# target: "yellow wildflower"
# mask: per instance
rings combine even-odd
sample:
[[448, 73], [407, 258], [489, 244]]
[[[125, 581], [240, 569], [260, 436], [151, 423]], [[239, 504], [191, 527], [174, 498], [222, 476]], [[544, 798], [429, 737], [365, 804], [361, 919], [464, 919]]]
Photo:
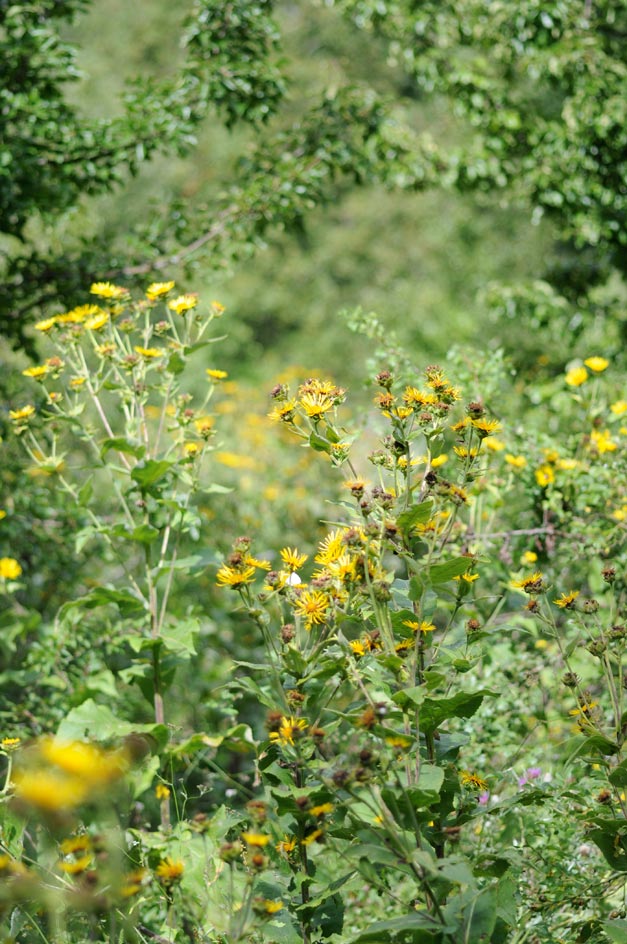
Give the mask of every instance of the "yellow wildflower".
[[291, 838], [285, 835], [283, 840], [281, 840], [277, 843], [275, 847], [278, 852], [288, 855], [296, 848], [297, 842], [296, 838]]
[[448, 454], [441, 454], [431, 459], [431, 467], [434, 468], [440, 467], [448, 461]]
[[90, 836], [86, 833], [77, 835], [64, 839], [60, 844], [60, 851], [65, 855], [69, 855], [78, 852], [83, 852], [91, 847], [91, 841]]
[[487, 436], [483, 441], [483, 445], [492, 451], [496, 452], [501, 451], [505, 448], [505, 443], [501, 440], [496, 437], [492, 436]]
[[582, 365], [577, 367], [574, 367], [567, 371], [565, 378], [565, 382], [570, 386], [577, 387], [585, 383], [589, 376], [587, 370]]
[[46, 364], [42, 365], [33, 366], [22, 371], [23, 376], [29, 377], [30, 379], [40, 380], [44, 378], [50, 370], [49, 365]]
[[18, 561], [13, 558], [5, 557], [0, 558], [0, 578], [11, 580], [17, 580], [22, 573], [22, 568]]
[[505, 462], [514, 468], [518, 469], [522, 469], [526, 467], [527, 461], [524, 456], [518, 456], [508, 453], [504, 456]]
[[179, 296], [168, 303], [168, 308], [177, 314], [182, 315], [196, 307], [198, 303], [198, 298], [197, 294], [188, 293]]
[[154, 282], [150, 284], [146, 290], [146, 294], [149, 300], [154, 300], [168, 293], [175, 285], [175, 281], [170, 281], [166, 282]]
[[571, 591], [567, 594], [563, 593], [559, 599], [553, 601], [557, 606], [563, 609], [573, 609], [575, 601], [579, 595], [580, 591]]
[[210, 304], [214, 314], [218, 317], [222, 315], [226, 309], [225, 310], [225, 306], [218, 301], [212, 300]]
[[253, 910], [258, 914], [263, 914], [272, 915], [278, 913], [283, 907], [283, 903], [278, 900], [272, 900], [260, 898], [255, 898], [253, 901]]
[[83, 386], [86, 382], [86, 377], [75, 377], [70, 380], [70, 387], [73, 389], [78, 389]]
[[471, 458], [476, 458], [479, 453], [479, 448], [475, 447], [470, 447], [459, 445], [454, 446], [454, 451], [458, 457], [462, 459]]
[[265, 847], [270, 841], [270, 836], [265, 834], [249, 832], [243, 832], [241, 837], [248, 846], [259, 848]]
[[228, 376], [228, 372], [220, 369], [207, 368], [206, 371], [207, 376], [212, 380], [216, 381], [225, 380]]
[[4, 737], [0, 743], [0, 749], [6, 752], [11, 752], [17, 749], [21, 742], [21, 738], [17, 737]]
[[43, 758], [50, 763], [55, 765], [67, 774], [78, 777], [83, 781], [91, 785], [104, 785], [119, 779], [129, 768], [129, 758], [127, 752], [121, 749], [107, 751], [96, 745], [80, 741], [64, 742], [48, 737], [39, 741], [39, 749]]
[[599, 454], [603, 454], [607, 452], [611, 452], [617, 450], [617, 444], [611, 437], [610, 431], [606, 429], [602, 431], [594, 429], [590, 435], [590, 441], [591, 445]]
[[103, 328], [107, 323], [109, 319], [109, 314], [105, 312], [102, 312], [87, 319], [85, 323], [85, 328], [89, 330], [97, 331]]
[[529, 565], [535, 563], [538, 559], [537, 553], [530, 551], [525, 551], [522, 556], [521, 560], [523, 564]]
[[323, 829], [318, 828], [306, 836], [300, 843], [305, 846], [309, 846], [323, 835]]
[[308, 726], [307, 721], [302, 718], [298, 719], [292, 716], [288, 717], [283, 716], [278, 731], [271, 731], [268, 738], [272, 741], [294, 746], [294, 737], [300, 737], [302, 733]]
[[480, 419], [471, 420], [471, 425], [484, 437], [490, 436], [493, 433], [501, 431], [501, 424], [496, 420], [490, 420], [484, 418]]
[[315, 562], [327, 565], [336, 561], [343, 555], [345, 549], [343, 539], [344, 531], [337, 529], [329, 532], [320, 544], [318, 553], [315, 557]]
[[155, 795], [157, 799], [161, 800], [165, 800], [169, 798], [171, 794], [170, 790], [165, 784], [159, 783], [155, 788]]
[[615, 415], [620, 416], [627, 412], [627, 401], [623, 400], [618, 400], [610, 405], [610, 409]]
[[291, 571], [299, 570], [308, 558], [308, 554], [300, 554], [296, 548], [285, 547], [280, 551], [280, 555], [283, 562], [287, 567]]
[[512, 588], [520, 589], [529, 594], [534, 594], [542, 592], [544, 588], [543, 581], [543, 576], [541, 572], [537, 571], [527, 576], [513, 581], [512, 582]]
[[147, 348], [140, 346], [134, 346], [135, 352], [139, 354], [143, 357], [148, 359], [153, 358], [158, 358], [163, 356], [164, 352], [162, 349], [155, 348], [153, 347]]
[[324, 593], [318, 590], [310, 590], [304, 592], [299, 598], [295, 606], [295, 613], [305, 619], [305, 624], [307, 629], [311, 629], [313, 625], [325, 623], [327, 611], [329, 607], [329, 600]]
[[184, 452], [187, 457], [192, 458], [196, 456], [202, 449], [202, 445], [199, 443], [190, 441], [183, 444], [183, 448]]
[[46, 812], [53, 812], [66, 809], [71, 809], [81, 804], [87, 798], [88, 788], [86, 781], [73, 777], [68, 777], [58, 771], [44, 770], [37, 770], [16, 772], [13, 777], [17, 800]]
[[555, 481], [555, 474], [552, 466], [548, 464], [544, 464], [535, 471], [535, 476], [537, 484], [542, 487], [546, 487]]
[[584, 365], [594, 372], [603, 372], [609, 365], [609, 361], [601, 356], [592, 356], [584, 360]]
[[93, 861], [93, 857], [91, 853], [89, 853], [78, 859], [71, 861], [63, 861], [59, 863], [59, 868], [68, 875], [75, 875], [80, 874], [87, 870]]
[[155, 868], [155, 873], [162, 884], [167, 887], [181, 880], [184, 870], [184, 865], [182, 861], [167, 857]]
[[315, 420], [319, 420], [324, 414], [333, 409], [334, 405], [334, 400], [326, 395], [313, 393], [311, 394], [305, 394], [299, 401], [307, 416]]
[[129, 294], [127, 289], [123, 287], [115, 285], [109, 282], [94, 282], [90, 288], [90, 294], [109, 299], [119, 299]]
[[34, 326], [36, 330], [43, 332], [48, 332], [56, 325], [57, 321], [57, 317], [51, 317], [38, 322]]
[[256, 569], [252, 566], [245, 566], [241, 571], [228, 565], [224, 565], [217, 571], [217, 582], [218, 586], [231, 587], [235, 589], [249, 583], [254, 579]]
[[471, 788], [483, 791], [487, 790], [488, 786], [487, 782], [480, 777], [475, 773], [466, 770], [461, 772], [460, 777], [460, 781], [462, 785], [470, 786]]

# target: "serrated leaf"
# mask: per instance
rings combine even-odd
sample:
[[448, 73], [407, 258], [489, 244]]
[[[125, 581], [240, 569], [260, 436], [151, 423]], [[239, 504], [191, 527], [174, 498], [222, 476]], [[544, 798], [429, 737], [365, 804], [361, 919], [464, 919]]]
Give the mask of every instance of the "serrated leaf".
[[80, 705], [69, 712], [59, 726], [56, 736], [61, 740], [66, 741], [81, 740], [87, 737], [102, 741], [127, 737], [133, 734], [146, 734], [155, 739], [157, 749], [163, 749], [168, 739], [168, 731], [166, 726], [162, 724], [135, 724], [116, 717], [108, 706], [96, 703], [93, 699], [88, 699]]
[[442, 564], [432, 565], [429, 569], [428, 574], [428, 578], [431, 584], [439, 584], [447, 582], [457, 576], [459, 576], [467, 571], [471, 560], [467, 557], [459, 557]]
[[132, 480], [137, 483], [141, 491], [147, 491], [154, 485], [166, 476], [169, 470], [175, 463], [165, 460], [150, 460], [140, 462], [132, 471], [131, 476]]
[[419, 708], [419, 725], [422, 732], [429, 733], [436, 729], [443, 721], [453, 717], [470, 718], [477, 710], [485, 697], [496, 697], [496, 693], [487, 689], [481, 689], [474, 692], [460, 692], [453, 696], [440, 698], [426, 697]]

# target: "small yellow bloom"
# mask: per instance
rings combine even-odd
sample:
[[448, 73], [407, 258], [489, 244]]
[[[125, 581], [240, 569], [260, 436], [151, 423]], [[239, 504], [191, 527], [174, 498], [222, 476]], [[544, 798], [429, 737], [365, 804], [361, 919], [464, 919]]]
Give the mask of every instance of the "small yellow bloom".
[[14, 411], [10, 410], [9, 413], [10, 419], [15, 422], [21, 422], [28, 419], [35, 414], [35, 408], [31, 404]]
[[308, 558], [308, 554], [300, 554], [296, 548], [285, 547], [280, 551], [280, 555], [283, 562], [290, 571], [294, 571], [299, 570]]
[[541, 572], [537, 571], [527, 576], [513, 581], [512, 582], [512, 587], [516, 589], [521, 589], [525, 592], [531, 594], [541, 593], [544, 589], [543, 576]]
[[518, 456], [508, 453], [504, 456], [505, 462], [514, 468], [518, 469], [522, 469], [526, 467], [527, 461], [524, 456]]
[[555, 475], [552, 465], [544, 464], [535, 471], [535, 477], [537, 484], [541, 487], [546, 487], [555, 481]]
[[167, 857], [161, 861], [155, 870], [155, 872], [160, 882], [165, 886], [169, 886], [179, 881], [182, 877], [184, 870], [184, 865], [182, 861]]
[[559, 599], [553, 601], [557, 606], [563, 609], [572, 609], [575, 601], [579, 595], [580, 591], [571, 591], [567, 594], [563, 593]]
[[34, 326], [36, 330], [43, 332], [48, 332], [56, 325], [57, 321], [57, 317], [51, 317], [38, 322]]
[[269, 740], [294, 746], [294, 737], [300, 737], [302, 733], [308, 726], [307, 720], [300, 718], [298, 719], [293, 716], [282, 718], [278, 731], [272, 731], [269, 735]]
[[316, 590], [310, 590], [303, 593], [295, 605], [295, 613], [305, 619], [305, 624], [307, 629], [311, 629], [313, 625], [325, 624], [326, 620], [327, 611], [329, 607], [329, 600], [323, 592]]
[[299, 402], [307, 416], [315, 420], [319, 420], [324, 414], [333, 409], [335, 402], [333, 398], [327, 395], [314, 393], [310, 393], [302, 396]]
[[17, 800], [46, 812], [52, 812], [68, 809], [72, 809], [84, 802], [87, 797], [88, 789], [87, 783], [83, 780], [75, 777], [69, 777], [57, 771], [42, 770], [16, 772], [13, 777]]
[[627, 412], [627, 401], [623, 400], [618, 400], [610, 405], [610, 409], [615, 415], [620, 416]]
[[565, 382], [570, 386], [577, 387], [585, 383], [589, 376], [587, 370], [582, 366], [574, 367], [567, 371], [565, 378]]
[[42, 365], [33, 366], [22, 371], [22, 375], [32, 379], [39, 380], [43, 379], [49, 373], [50, 367], [46, 364]]
[[225, 380], [228, 376], [228, 372], [223, 370], [217, 369], [207, 368], [206, 371], [207, 376], [212, 380], [216, 381]]
[[17, 749], [21, 743], [21, 739], [18, 737], [8, 737], [1, 740], [0, 745], [0, 749], [6, 752], [11, 752]]
[[199, 454], [202, 449], [202, 445], [199, 443], [190, 441], [183, 444], [183, 449], [186, 456], [192, 458]]
[[246, 844], [251, 847], [262, 848], [266, 846], [270, 841], [271, 837], [265, 834], [249, 832], [243, 832], [241, 837]]
[[297, 842], [296, 838], [291, 838], [285, 835], [283, 840], [278, 842], [275, 847], [278, 852], [288, 855], [296, 848]]
[[225, 306], [218, 301], [212, 300], [210, 304], [213, 312], [216, 317], [220, 317], [225, 311]]
[[150, 300], [154, 300], [168, 293], [175, 285], [175, 281], [170, 281], [166, 282], [154, 282], [150, 284], [146, 290], [146, 295]]
[[85, 328], [89, 330], [97, 331], [103, 328], [109, 320], [109, 314], [105, 312], [102, 312], [90, 318], [85, 323]]
[[217, 572], [217, 582], [218, 586], [229, 587], [236, 589], [253, 581], [255, 574], [255, 568], [252, 566], [245, 566], [241, 571], [227, 565], [223, 565]]
[[599, 454], [603, 454], [607, 452], [611, 452], [617, 450], [617, 444], [611, 437], [610, 431], [606, 429], [602, 431], [594, 429], [590, 435], [590, 441], [591, 445]]
[[90, 294], [109, 299], [119, 299], [129, 294], [127, 289], [123, 287], [115, 285], [109, 282], [96, 282], [91, 285], [90, 290]]
[[530, 551], [526, 551], [522, 554], [521, 561], [523, 564], [530, 565], [534, 563], [539, 559], [537, 553]]
[[431, 459], [431, 467], [434, 468], [440, 467], [448, 461], [448, 454], [441, 454]]
[[73, 389], [78, 389], [83, 386], [86, 382], [86, 377], [75, 377], [70, 380], [70, 387]]
[[603, 357], [597, 356], [592, 356], [584, 360], [584, 365], [594, 372], [603, 372], [609, 365], [609, 361]]
[[484, 446], [492, 451], [496, 452], [501, 451], [505, 448], [505, 443], [501, 440], [493, 436], [489, 436], [484, 439], [483, 444]]
[[281, 901], [258, 898], [253, 899], [253, 910], [257, 913], [271, 915], [278, 913], [283, 908], [283, 904]]
[[182, 315], [196, 307], [198, 303], [198, 298], [197, 294], [188, 293], [179, 296], [168, 303], [168, 308], [177, 314]]
[[135, 352], [139, 354], [143, 357], [147, 359], [163, 357], [164, 351], [160, 349], [152, 347], [151, 348], [147, 348], [140, 346], [135, 346], [134, 348]]
[[7, 515], [7, 513], [5, 510], [1, 509], [0, 510], [0, 520], [4, 519]]
[[306, 836], [300, 843], [305, 846], [309, 846], [323, 835], [323, 829], [318, 828]]
[[83, 852], [91, 847], [91, 840], [87, 832], [79, 835], [73, 836], [63, 840], [60, 844], [60, 851], [65, 855], [69, 855], [78, 852]]
[[55, 765], [67, 774], [77, 777], [89, 785], [96, 786], [108, 784], [118, 779], [129, 769], [129, 755], [122, 749], [106, 751], [98, 746], [81, 741], [65, 742], [48, 737], [39, 741], [39, 747], [42, 757], [48, 762]]
[[484, 791], [487, 790], [488, 786], [487, 782], [480, 777], [475, 773], [466, 770], [461, 772], [460, 777], [460, 781], [462, 785], [469, 786], [473, 789]]
[[155, 788], [155, 795], [157, 799], [161, 800], [165, 800], [169, 798], [171, 794], [170, 789], [164, 784], [159, 783]]
[[556, 462], [556, 466], [559, 470], [564, 471], [572, 471], [579, 467], [579, 461], [573, 458], [559, 458]]
[[4, 557], [0, 559], [0, 578], [11, 580], [15, 580], [19, 578], [22, 573], [22, 568], [18, 561], [12, 558]]
[[314, 817], [318, 817], [326, 815], [331, 813], [334, 809], [334, 805], [329, 802], [328, 802], [314, 806], [308, 810], [309, 815]]
[[59, 868], [68, 875], [74, 875], [81, 874], [89, 868], [93, 861], [93, 855], [90, 853], [78, 859], [71, 861], [63, 861], [59, 863]]

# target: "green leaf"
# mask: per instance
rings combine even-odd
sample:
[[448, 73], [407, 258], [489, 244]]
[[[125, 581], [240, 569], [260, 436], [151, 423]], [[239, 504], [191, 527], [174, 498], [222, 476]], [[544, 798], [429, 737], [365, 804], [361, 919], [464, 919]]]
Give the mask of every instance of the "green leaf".
[[580, 755], [596, 755], [600, 754], [606, 756], [618, 753], [619, 749], [618, 745], [613, 741], [599, 734], [591, 735], [578, 735], [568, 740], [565, 745], [566, 751], [566, 756], [563, 764], [567, 766]]
[[166, 368], [167, 372], [175, 376], [179, 375], [184, 371], [186, 364], [185, 360], [178, 352], [174, 352], [169, 357]]
[[110, 529], [111, 536], [122, 540], [135, 541], [140, 543], [149, 545], [158, 539], [160, 531], [149, 524], [143, 524], [138, 526], [132, 530], [127, 529], [124, 525], [119, 524]]
[[603, 929], [607, 935], [614, 944], [627, 944], [627, 921], [616, 919], [612, 920], [607, 920], [602, 922]]
[[398, 526], [404, 534], [408, 534], [416, 525], [424, 523], [428, 521], [432, 514], [433, 508], [433, 501], [429, 499], [412, 506], [398, 516], [397, 521]]
[[430, 567], [428, 573], [428, 578], [431, 584], [439, 584], [447, 582], [464, 573], [468, 570], [471, 560], [467, 557], [459, 557], [442, 564], [437, 564]]
[[74, 609], [93, 609], [106, 605], [115, 604], [123, 618], [137, 618], [145, 615], [146, 611], [145, 603], [128, 591], [121, 591], [106, 587], [97, 587], [89, 593], [75, 601], [63, 605], [58, 613], [61, 620]]
[[625, 760], [609, 773], [608, 778], [611, 783], [615, 786], [622, 789], [627, 787], [627, 760]]
[[[88, 507], [93, 495], [93, 476], [90, 476], [85, 482], [78, 492], [78, 505], [81, 507]], [[78, 536], [76, 540], [78, 541]]]
[[[392, 941], [400, 944], [404, 941], [411, 941], [411, 944], [434, 944], [441, 939], [439, 931], [444, 930], [424, 913], [412, 912], [406, 915], [374, 923], [356, 936], [350, 939], [350, 944], [387, 944]], [[412, 936], [407, 938], [402, 932], [409, 932]]]
[[174, 463], [166, 460], [153, 460], [151, 459], [140, 463], [132, 470], [131, 475], [132, 480], [136, 482], [142, 492], [149, 491], [151, 487], [164, 478]]
[[422, 763], [420, 769], [418, 780], [416, 785], [406, 789], [415, 809], [426, 808], [437, 802], [439, 794], [444, 778], [444, 772], [442, 768], [424, 763]]
[[145, 445], [133, 442], [124, 437], [112, 437], [103, 440], [100, 451], [101, 458], [104, 458], [110, 450], [114, 450], [118, 452], [131, 455], [138, 459], [142, 458], [145, 453]]
[[179, 620], [172, 624], [164, 627], [161, 632], [159, 637], [162, 642], [164, 647], [169, 651], [179, 655], [196, 655], [195, 642], [195, 638], [199, 630], [199, 621], [194, 618], [189, 618], [185, 620]]
[[319, 452], [330, 453], [331, 445], [327, 440], [312, 432], [309, 438], [309, 443], [310, 447]]
[[445, 720], [453, 717], [470, 718], [477, 710], [485, 697], [496, 697], [496, 693], [486, 689], [481, 689], [474, 692], [460, 692], [453, 696], [440, 698], [426, 697], [419, 708], [419, 720], [420, 730], [426, 733], [432, 732]]
[[79, 706], [70, 711], [60, 725], [57, 732], [58, 738], [65, 741], [82, 740], [87, 737], [102, 741], [127, 737], [133, 734], [146, 734], [155, 739], [157, 747], [160, 751], [166, 745], [168, 738], [168, 731], [166, 726], [161, 724], [135, 724], [116, 717], [108, 706], [96, 703], [93, 699], [88, 699]]

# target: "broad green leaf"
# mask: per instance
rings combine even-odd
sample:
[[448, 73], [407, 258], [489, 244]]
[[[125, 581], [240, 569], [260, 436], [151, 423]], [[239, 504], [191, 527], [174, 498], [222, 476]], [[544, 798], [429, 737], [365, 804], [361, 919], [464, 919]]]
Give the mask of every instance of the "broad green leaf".
[[407, 534], [419, 524], [422, 524], [428, 521], [432, 514], [433, 508], [433, 503], [431, 499], [427, 500], [412, 506], [398, 516], [397, 521], [398, 526], [403, 533]]
[[59, 618], [63, 619], [68, 613], [75, 609], [94, 609], [98, 607], [113, 604], [118, 607], [120, 614], [123, 618], [135, 618], [146, 615], [146, 607], [144, 602], [133, 595], [130, 591], [116, 590], [106, 587], [97, 587], [89, 593], [75, 601], [66, 604], [59, 610]]
[[613, 944], [627, 944], [627, 921], [618, 919], [614, 919], [610, 920], [606, 920], [602, 922], [603, 929]]
[[165, 476], [174, 463], [166, 460], [154, 460], [150, 459], [140, 463], [132, 470], [131, 475], [132, 480], [137, 483], [141, 491], [147, 491]]
[[321, 437], [315, 433], [311, 433], [309, 439], [309, 443], [310, 447], [316, 451], [323, 452], [328, 454], [330, 452], [331, 446], [329, 442]]
[[57, 731], [57, 737], [65, 741], [82, 740], [86, 737], [101, 741], [124, 738], [134, 734], [145, 734], [155, 739], [158, 749], [162, 749], [168, 741], [168, 731], [166, 725], [156, 724], [135, 724], [116, 717], [108, 706], [96, 703], [93, 699], [88, 699], [79, 706], [70, 711], [60, 725]]
[[166, 625], [162, 630], [159, 637], [162, 642], [165, 649], [176, 654], [192, 656], [196, 654], [195, 643], [195, 639], [199, 630], [199, 621], [194, 618], [190, 618], [183, 620], [178, 620], [170, 625]]
[[609, 773], [608, 777], [609, 781], [615, 786], [622, 789], [627, 787], [627, 760], [625, 760]]
[[459, 557], [442, 564], [432, 565], [429, 569], [428, 574], [428, 578], [431, 584], [439, 584], [447, 582], [467, 571], [471, 560], [467, 557]]
[[101, 457], [104, 458], [111, 449], [117, 452], [131, 455], [138, 459], [142, 458], [145, 453], [145, 446], [140, 443], [133, 442], [124, 437], [112, 437], [103, 440], [100, 451]]
[[119, 524], [110, 529], [111, 536], [123, 540], [134, 541], [140, 543], [149, 545], [159, 538], [159, 530], [148, 524], [143, 524], [138, 526], [132, 530], [127, 529], [124, 525]]
[[469, 718], [476, 712], [485, 697], [496, 697], [496, 693], [486, 689], [481, 689], [474, 692], [460, 692], [453, 696], [440, 698], [426, 697], [419, 708], [419, 718], [421, 731], [428, 733], [434, 730], [445, 720], [454, 717]]
[[[387, 944], [391, 942], [401, 943], [410, 940], [412, 944], [434, 944], [441, 939], [440, 931], [445, 930], [424, 913], [413, 912], [399, 917], [373, 923], [367, 929], [350, 939], [350, 944]], [[402, 932], [407, 932], [412, 935], [408, 939]]]

